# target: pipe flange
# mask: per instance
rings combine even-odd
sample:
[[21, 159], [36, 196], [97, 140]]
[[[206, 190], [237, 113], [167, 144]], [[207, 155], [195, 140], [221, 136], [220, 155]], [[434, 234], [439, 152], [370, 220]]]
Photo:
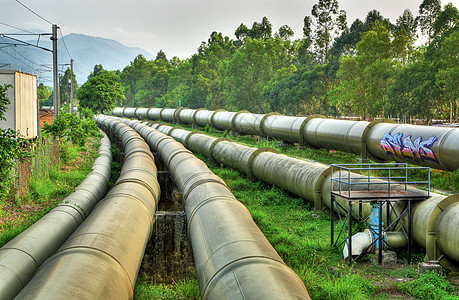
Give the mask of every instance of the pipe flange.
[[213, 120], [216, 113], [221, 112], [228, 112], [224, 109], [219, 109], [215, 111], [214, 111], [211, 116], [210, 120], [210, 124], [209, 125], [213, 128], [215, 128], [214, 124], [214, 120]]
[[259, 126], [259, 133], [260, 137], [262, 137], [266, 136], [264, 132], [263, 125], [264, 122], [268, 117], [273, 116], [281, 116], [281, 114], [276, 112], [272, 112], [265, 114], [260, 121]]
[[228, 138], [224, 137], [219, 137], [221, 138], [218, 138], [214, 141], [212, 143], [209, 148], [209, 154], [208, 154], [211, 159], [215, 161], [214, 157], [213, 156], [213, 150], [216, 145], [217, 144], [222, 141], [234, 142], [234, 141]]
[[193, 120], [192, 123], [193, 129], [196, 125], [196, 115], [199, 111], [208, 110], [204, 108], [198, 108], [200, 109], [196, 109], [193, 114], [192, 119]]
[[264, 152], [269, 152], [277, 154], [279, 154], [281, 153], [277, 150], [273, 148], [269, 147], [262, 147], [264, 148], [260, 148], [253, 152], [250, 156], [247, 163], [247, 178], [251, 180], [254, 178], [252, 166], [255, 158], [257, 156], [261, 153]]
[[321, 196], [322, 191], [321, 191], [324, 180], [331, 174], [331, 168], [333, 167], [329, 166], [331, 167], [326, 168], [319, 176], [314, 187], [314, 209], [317, 211], [322, 211], [326, 209], [326, 206], [325, 206]]
[[451, 260], [443, 254], [437, 244], [436, 239], [436, 222], [438, 218], [448, 206], [459, 202], [459, 194], [455, 194], [446, 198], [436, 205], [432, 212], [429, 216], [427, 221], [426, 232], [426, 261], [438, 261], [442, 265], [452, 270], [457, 269], [457, 263]]
[[309, 116], [304, 120], [300, 126], [299, 133], [299, 145], [301, 146], [305, 146], [306, 144], [304, 134], [304, 128], [308, 122], [312, 119], [318, 118], [322, 119], [326, 119], [326, 116], [318, 114], [314, 114]]
[[397, 123], [393, 120], [384, 118], [380, 119], [374, 120], [367, 125], [362, 134], [361, 141], [361, 154], [362, 158], [367, 159], [371, 157], [372, 160], [379, 163], [387, 162], [387, 160], [380, 159], [371, 155], [368, 150], [367, 143], [367, 135], [370, 130], [376, 125], [383, 123]]

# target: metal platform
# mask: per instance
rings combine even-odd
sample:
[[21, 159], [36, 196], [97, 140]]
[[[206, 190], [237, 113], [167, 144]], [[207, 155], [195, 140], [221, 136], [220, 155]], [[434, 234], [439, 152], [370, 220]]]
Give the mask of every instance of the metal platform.
[[[369, 247], [355, 259], [359, 259], [366, 251], [374, 246], [378, 247], [378, 263], [382, 264], [382, 251], [383, 245], [391, 248], [384, 238], [387, 232], [401, 230], [405, 235], [408, 241], [408, 261], [411, 262], [412, 218], [412, 201], [424, 200], [430, 196], [430, 168], [422, 167], [408, 167], [406, 163], [366, 164], [333, 164], [331, 172], [331, 242], [332, 246], [341, 247], [345, 242], [349, 250], [349, 264], [353, 263], [352, 250], [352, 235], [360, 230], [353, 225], [364, 223], [370, 230], [373, 239]], [[378, 205], [378, 224], [377, 229], [369, 224], [370, 215], [363, 216], [363, 203]], [[409, 180], [410, 171], [417, 171], [426, 169], [428, 179], [424, 181], [414, 180]], [[340, 232], [335, 240], [334, 223], [336, 216], [340, 224]], [[403, 208], [398, 212], [393, 207], [398, 201], [403, 201]], [[408, 219], [407, 229], [400, 225], [401, 220], [406, 214]], [[426, 186], [426, 190], [411, 188], [415, 184], [422, 184]], [[383, 205], [386, 210], [385, 227], [383, 227]], [[354, 205], [358, 205], [358, 211], [354, 211]]]

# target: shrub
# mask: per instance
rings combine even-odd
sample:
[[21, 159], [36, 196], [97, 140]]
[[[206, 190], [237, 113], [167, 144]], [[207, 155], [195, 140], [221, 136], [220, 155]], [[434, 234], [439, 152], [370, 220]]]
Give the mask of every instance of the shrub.
[[[13, 171], [17, 165], [17, 161], [25, 158], [29, 156], [29, 153], [24, 146], [28, 141], [20, 137], [19, 133], [11, 129], [0, 129], [0, 201], [4, 199], [9, 193], [14, 182]], [[0, 86], [0, 120], [6, 120], [4, 113], [6, 112], [7, 106], [10, 102], [6, 97], [6, 92], [10, 85]]]

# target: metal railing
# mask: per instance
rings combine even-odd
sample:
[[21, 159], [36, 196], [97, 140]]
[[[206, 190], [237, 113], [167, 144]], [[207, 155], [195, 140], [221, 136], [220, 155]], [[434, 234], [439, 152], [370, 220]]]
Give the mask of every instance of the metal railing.
[[[387, 191], [388, 198], [401, 196], [396, 193], [401, 189], [395, 189], [394, 186], [403, 186], [403, 190], [407, 191], [408, 185], [421, 184], [427, 185], [427, 196], [430, 196], [430, 167], [412, 167], [407, 165], [407, 163], [360, 163], [356, 164], [331, 164], [331, 191], [340, 196], [344, 196], [347, 191], [347, 198], [351, 198], [351, 192], [356, 191], [355, 186], [366, 186], [366, 189], [359, 188], [358, 191]], [[418, 171], [421, 170], [427, 170], [427, 180], [409, 180], [410, 171]], [[388, 187], [379, 189], [372, 187], [376, 185], [385, 185]], [[334, 175], [338, 171], [338, 178]], [[359, 173], [362, 176], [354, 176]], [[337, 183], [337, 189], [334, 183]], [[361, 195], [357, 198], [362, 198]]]

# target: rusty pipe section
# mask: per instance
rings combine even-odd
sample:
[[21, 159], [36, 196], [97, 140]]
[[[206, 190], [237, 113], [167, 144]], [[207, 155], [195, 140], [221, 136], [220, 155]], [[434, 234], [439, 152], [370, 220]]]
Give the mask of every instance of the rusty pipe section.
[[[211, 172], [203, 161], [198, 159], [180, 143], [157, 130], [134, 121], [125, 119], [121, 121], [136, 129], [148, 143], [153, 151], [158, 153], [167, 167], [177, 187], [182, 194], [188, 221], [188, 234], [191, 241], [201, 293], [202, 299], [310, 299], [302, 280], [282, 260], [256, 225], [247, 209], [234, 196], [228, 188], [223, 180]], [[202, 143], [201, 149], [211, 148], [215, 140], [204, 135], [195, 134], [189, 137], [187, 143], [197, 146], [198, 143]], [[179, 137], [185, 132], [180, 129], [173, 130], [167, 126], [156, 126], [161, 130], [166, 131]]]
[[99, 155], [92, 166], [92, 170], [84, 181], [78, 186], [74, 192], [64, 199], [53, 209], [30, 227], [0, 248], [0, 299], [13, 299], [29, 281], [33, 274], [42, 263], [55, 252], [89, 215], [96, 204], [105, 194], [110, 175], [112, 158], [110, 149], [111, 145], [108, 136], [104, 134], [99, 149]]
[[[170, 126], [155, 124], [159, 131], [168, 133], [194, 152], [199, 152], [218, 162], [264, 181], [270, 184], [278, 186], [313, 203], [316, 209], [320, 210], [331, 207], [331, 173], [330, 166], [315, 162], [293, 158], [271, 151], [247, 147], [221, 138], [211, 137], [201, 133], [193, 132], [182, 129], [174, 129]], [[436, 193], [431, 193], [431, 197], [424, 201], [417, 201], [413, 206], [412, 220], [413, 224], [413, 240], [419, 245], [426, 249], [426, 261], [438, 261], [450, 269], [459, 269], [459, 204], [459, 194], [447, 197]], [[390, 217], [393, 221], [404, 207], [404, 201], [400, 201], [394, 204], [394, 210]], [[362, 208], [363, 216], [369, 216], [371, 207], [366, 203]], [[403, 245], [403, 241], [393, 238], [394, 246]], [[336, 199], [342, 206], [347, 207], [347, 202], [340, 198]], [[358, 214], [358, 206], [354, 204], [353, 208], [356, 215]], [[386, 219], [386, 209], [383, 209], [383, 219]], [[394, 237], [398, 237], [398, 233], [393, 233]]]
[[[376, 120], [372, 122], [329, 119], [319, 115], [314, 115], [307, 117], [282, 116], [275, 113], [263, 114], [253, 114], [246, 111], [236, 112], [228, 112], [223, 110], [211, 111], [200, 109], [181, 109], [137, 108], [154, 112], [158, 110], [164, 111], [164, 116], [152, 113], [147, 113], [149, 120], [166, 121], [212, 127], [221, 130], [226, 130], [243, 134], [266, 136], [292, 143], [297, 143], [311, 147], [338, 150], [355, 154], [378, 161], [397, 161], [451, 171], [459, 169], [459, 129], [401, 124], [397, 124], [393, 121], [384, 119]], [[135, 117], [135, 108], [124, 108], [118, 107], [113, 111], [114, 115], [121, 117]]]
[[151, 235], [157, 201], [159, 200], [160, 188], [157, 179], [157, 173], [153, 157], [149, 147], [141, 137], [131, 128], [122, 123], [106, 117], [98, 116], [96, 121], [100, 127], [119, 139], [124, 149], [124, 161], [119, 178], [108, 194], [99, 203], [90, 215], [60, 248], [57, 252], [42, 264], [32, 279], [18, 295], [16, 299], [50, 299], [58, 297], [64, 299], [74, 298], [83, 299], [131, 299], [133, 295], [133, 289], [146, 245]]

